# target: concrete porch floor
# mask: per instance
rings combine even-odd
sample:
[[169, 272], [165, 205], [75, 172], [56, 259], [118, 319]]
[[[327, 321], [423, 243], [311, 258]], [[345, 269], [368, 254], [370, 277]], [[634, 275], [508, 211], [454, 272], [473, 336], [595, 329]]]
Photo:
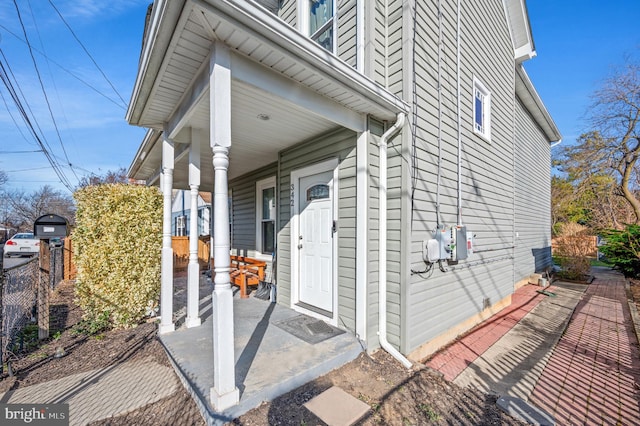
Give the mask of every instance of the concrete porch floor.
[[176, 331], [159, 336], [179, 377], [196, 402], [208, 424], [223, 424], [258, 406], [264, 401], [269, 401], [355, 359], [364, 349], [353, 334], [346, 332], [315, 344], [310, 344], [278, 327], [273, 323], [301, 315], [292, 309], [252, 297], [240, 299], [238, 287], [234, 287], [235, 370], [236, 384], [240, 393], [240, 404], [220, 412], [216, 411], [210, 401], [210, 390], [213, 385], [212, 307], [211, 302], [212, 282], [201, 274], [200, 283], [200, 314], [203, 325], [189, 329], [183, 326], [186, 307], [186, 277], [177, 277], [174, 281], [174, 318], [176, 322]]

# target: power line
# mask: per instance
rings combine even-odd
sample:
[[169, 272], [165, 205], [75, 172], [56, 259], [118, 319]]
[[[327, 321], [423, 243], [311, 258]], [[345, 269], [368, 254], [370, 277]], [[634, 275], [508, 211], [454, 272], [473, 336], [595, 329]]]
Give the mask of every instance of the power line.
[[29, 153], [33, 153], [42, 152], [42, 150], [27, 150], [23, 151], [0, 151], [0, 154], [18, 154]]
[[[35, 58], [33, 52], [19, 8], [16, 0], [13, 0], [20, 24], [22, 28], [29, 51], [39, 83], [45, 99], [46, 104], [60, 143], [63, 152], [68, 164], [71, 164], [62, 140], [49, 100]], [[59, 177], [63, 180], [63, 184], [72, 192], [72, 188], [70, 183], [61, 168]], [[76, 178], [79, 182], [79, 179], [76, 174]]]
[[36, 131], [7, 73], [3, 62], [0, 60], [0, 78], [9, 92], [28, 129], [30, 130], [33, 137], [42, 150], [45, 156], [61, 182], [69, 191], [73, 191], [72, 187], [64, 174], [43, 143]]
[[[37, 49], [38, 48], [33, 48], [34, 51], [39, 54], [48, 61], [56, 66], [98, 94], [103, 97], [107, 100], [125, 111], [127, 107], [126, 104], [124, 106], [120, 104], [80, 77], [59, 63], [49, 57], [43, 52]], [[27, 43], [25, 40], [0, 23], [0, 27], [15, 38], [26, 45]]]
[[72, 35], [88, 56], [101, 74], [109, 84], [113, 90], [118, 96], [121, 101], [126, 109], [126, 102], [109, 79], [106, 75], [80, 40], [54, 4], [52, 0], [48, 0], [50, 4], [56, 12], [62, 21], [67, 27]]

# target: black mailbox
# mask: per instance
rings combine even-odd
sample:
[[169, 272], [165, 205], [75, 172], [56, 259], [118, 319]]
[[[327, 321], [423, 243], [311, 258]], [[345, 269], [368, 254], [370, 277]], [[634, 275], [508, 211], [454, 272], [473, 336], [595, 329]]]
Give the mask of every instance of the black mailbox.
[[59, 237], [60, 238], [68, 236], [69, 227], [68, 226], [68, 221], [63, 217], [53, 214], [47, 214], [39, 217], [34, 223], [34, 236], [40, 239], [46, 239]]

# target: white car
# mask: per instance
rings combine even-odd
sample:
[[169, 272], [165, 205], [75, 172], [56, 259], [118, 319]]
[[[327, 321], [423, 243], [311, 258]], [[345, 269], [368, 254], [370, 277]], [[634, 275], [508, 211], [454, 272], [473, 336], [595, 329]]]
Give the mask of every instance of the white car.
[[40, 239], [34, 237], [34, 233], [17, 233], [8, 240], [6, 242], [4, 246], [4, 257], [29, 255], [27, 256], [38, 254], [40, 250]]

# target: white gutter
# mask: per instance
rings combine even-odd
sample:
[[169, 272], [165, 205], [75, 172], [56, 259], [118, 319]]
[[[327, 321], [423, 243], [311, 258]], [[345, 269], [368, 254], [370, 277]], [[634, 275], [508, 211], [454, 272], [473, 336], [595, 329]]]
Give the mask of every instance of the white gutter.
[[378, 279], [379, 289], [378, 293], [379, 315], [379, 329], [378, 333], [380, 346], [400, 362], [408, 369], [412, 367], [412, 363], [406, 358], [388, 342], [386, 325], [387, 321], [387, 282], [386, 278], [387, 268], [387, 240], [386, 236], [387, 232], [387, 140], [393, 135], [401, 129], [404, 124], [406, 117], [405, 113], [398, 113], [396, 121], [393, 126], [386, 131], [381, 137], [379, 144], [379, 257], [378, 261], [379, 273]]

